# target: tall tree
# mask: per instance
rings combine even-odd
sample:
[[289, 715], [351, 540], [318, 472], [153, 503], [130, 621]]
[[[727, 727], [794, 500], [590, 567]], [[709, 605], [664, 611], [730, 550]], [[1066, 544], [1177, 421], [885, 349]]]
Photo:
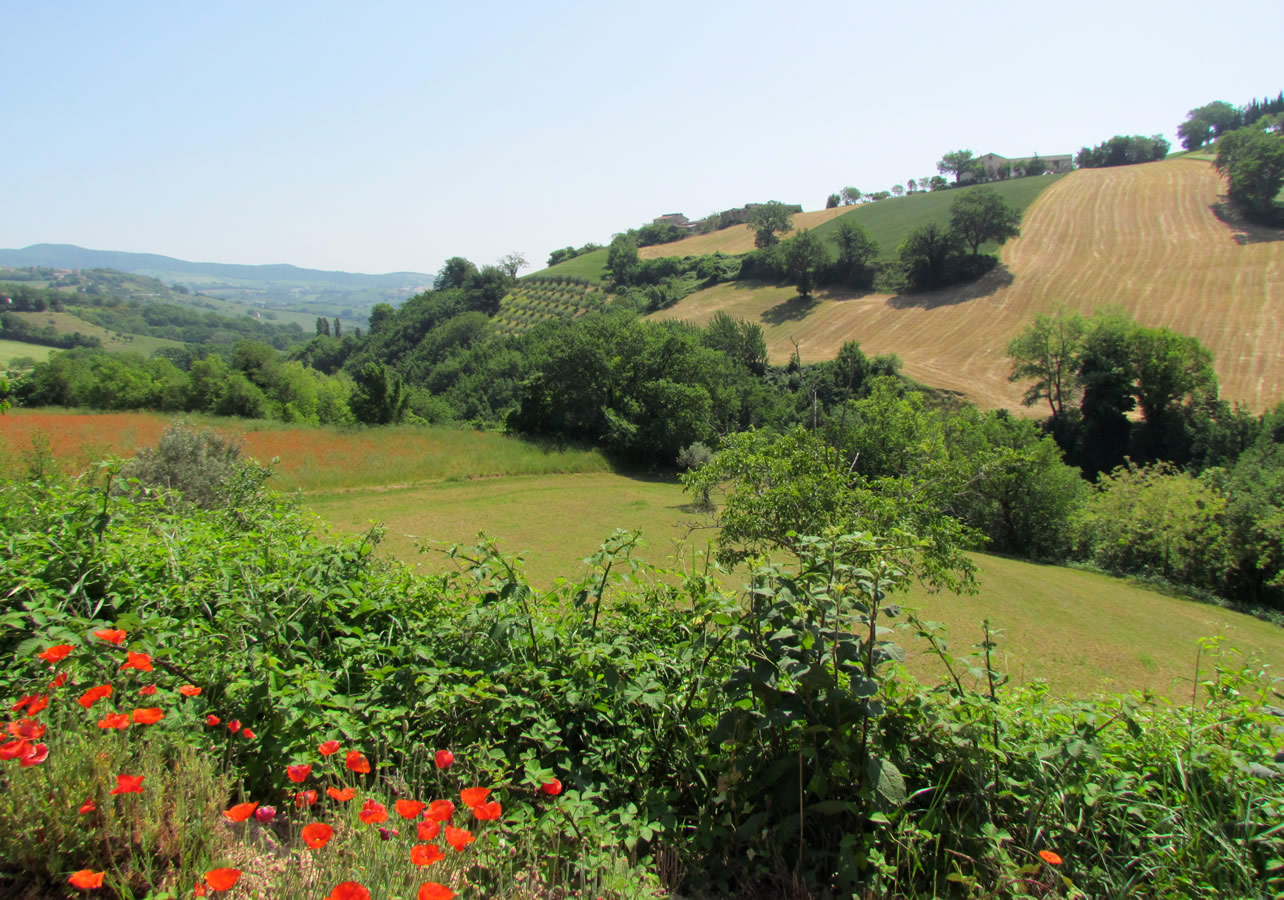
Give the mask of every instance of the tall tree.
[[503, 256], [498, 262], [499, 268], [505, 272], [510, 279], [515, 279], [519, 270], [529, 266], [527, 258], [521, 253], [516, 251]]
[[785, 264], [787, 273], [797, 288], [800, 296], [809, 298], [820, 268], [825, 265], [826, 255], [824, 244], [808, 229], [802, 229], [798, 234], [783, 245]]
[[916, 192], [918, 188], [918, 182], [912, 178], [907, 181], [908, 192], [912, 194]]
[[329, 321], [327, 318], [319, 316], [316, 321], [315, 325], [316, 335], [327, 337], [331, 336], [331, 330]]
[[849, 217], [841, 217], [832, 237], [838, 251], [838, 267], [844, 280], [853, 287], [869, 287], [872, 282], [873, 271], [870, 265], [878, 255], [879, 246], [869, 233], [861, 224], [849, 221]]
[[405, 418], [410, 397], [401, 379], [390, 371], [383, 363], [367, 362], [358, 373], [356, 379], [356, 389], [353, 393], [350, 402], [351, 411], [360, 423], [378, 425], [399, 423]]
[[899, 256], [911, 286], [917, 289], [930, 289], [946, 283], [952, 260], [960, 248], [960, 238], [950, 230], [935, 223], [929, 223], [910, 231], [899, 249]]
[[841, 196], [837, 193], [832, 193], [827, 197], [825, 209], [830, 209], [838, 207], [841, 202]]
[[478, 271], [477, 266], [465, 258], [457, 256], [446, 260], [434, 281], [434, 288], [440, 290], [460, 288], [464, 287], [468, 279]]
[[972, 171], [975, 156], [971, 150], [958, 150], [944, 154], [937, 164], [938, 171], [943, 174], [953, 174], [956, 185], [960, 180], [963, 174]]
[[608, 249], [606, 268], [617, 285], [628, 285], [639, 266], [638, 248], [635, 241], [625, 234], [619, 234], [614, 237]]
[[760, 249], [772, 246], [780, 241], [775, 234], [786, 232], [792, 229], [790, 210], [786, 205], [777, 201], [772, 201], [752, 207], [749, 214], [749, 224], [755, 233], [755, 246]]
[[1009, 238], [1019, 236], [1021, 215], [1020, 211], [1008, 205], [992, 187], [974, 187], [961, 192], [951, 205], [951, 227], [972, 249], [972, 256], [978, 256], [981, 243], [992, 242], [1002, 245]]
[[854, 205], [860, 202], [862, 195], [862, 191], [855, 187], [849, 186], [842, 189], [841, 193], [842, 199], [844, 205]]
[[1088, 324], [1080, 314], [1063, 309], [1052, 315], [1041, 314], [1019, 335], [1008, 344], [1007, 354], [1013, 365], [1009, 380], [1014, 382], [1033, 379], [1023, 398], [1024, 405], [1031, 406], [1047, 400], [1053, 419], [1064, 419], [1067, 402], [1072, 400], [1079, 383], [1080, 356]]
[[899, 197], [903, 196], [905, 193], [905, 187], [900, 184], [896, 184], [891, 187], [891, 192], [894, 196]]
[[1269, 130], [1276, 124], [1274, 116], [1261, 117], [1253, 126], [1229, 132], [1219, 141], [1215, 166], [1228, 180], [1228, 194], [1231, 200], [1252, 218], [1264, 222], [1272, 222], [1279, 214], [1275, 204], [1275, 199], [1284, 183], [1284, 131]]

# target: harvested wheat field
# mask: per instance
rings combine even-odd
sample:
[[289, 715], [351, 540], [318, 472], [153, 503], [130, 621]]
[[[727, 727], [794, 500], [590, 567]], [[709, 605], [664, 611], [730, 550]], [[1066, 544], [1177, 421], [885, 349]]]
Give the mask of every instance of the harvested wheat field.
[[1006, 343], [1036, 315], [1062, 305], [1088, 313], [1108, 305], [1120, 305], [1143, 323], [1197, 336], [1213, 353], [1224, 397], [1260, 411], [1284, 400], [1284, 231], [1235, 226], [1220, 219], [1223, 182], [1208, 162], [1178, 159], [1135, 166], [1077, 171], [1048, 187], [1026, 212], [1022, 236], [1004, 247], [1002, 267], [975, 284], [924, 294], [895, 297], [822, 291], [808, 304], [796, 298], [791, 288], [722, 285], [692, 295], [656, 317], [705, 322], [719, 310], [763, 325], [773, 362], [786, 362], [797, 341], [804, 363], [833, 357], [844, 341], [857, 340], [868, 354], [897, 353], [907, 374], [923, 383], [960, 392], [981, 406], [1018, 408], [1022, 391], [1007, 381]]
[[[754, 231], [747, 225], [738, 225], [707, 234], [692, 236], [676, 242], [639, 248], [639, 258], [650, 259], [669, 256], [691, 256], [711, 254], [717, 252], [729, 254], [741, 254], [754, 250]], [[795, 214], [790, 220], [794, 230], [815, 227], [853, 209], [849, 206]]]

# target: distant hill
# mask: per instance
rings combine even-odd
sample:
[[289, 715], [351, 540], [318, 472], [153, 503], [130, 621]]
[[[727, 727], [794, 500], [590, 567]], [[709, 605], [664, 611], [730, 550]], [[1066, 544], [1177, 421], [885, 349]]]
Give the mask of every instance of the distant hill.
[[402, 272], [373, 275], [302, 268], [288, 264], [252, 265], [192, 262], [161, 255], [87, 249], [67, 244], [39, 244], [18, 250], [0, 250], [0, 266], [69, 269], [110, 268], [124, 272], [149, 276], [205, 294], [265, 309], [282, 309], [313, 315], [338, 316], [363, 325], [371, 308], [381, 302], [396, 304], [431, 286], [434, 276], [423, 273]]

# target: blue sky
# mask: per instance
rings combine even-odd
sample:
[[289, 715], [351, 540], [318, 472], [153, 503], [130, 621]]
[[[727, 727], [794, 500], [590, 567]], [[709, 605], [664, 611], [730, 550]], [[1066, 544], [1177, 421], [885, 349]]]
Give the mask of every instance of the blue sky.
[[0, 103], [7, 125], [0, 155], [0, 248], [52, 242], [221, 262], [278, 263], [361, 272], [434, 271], [452, 254], [486, 264], [515, 249], [540, 265], [554, 247], [595, 241], [669, 211], [699, 216], [749, 201], [775, 199], [815, 209], [844, 184], [871, 191], [933, 173], [941, 153], [958, 148], [1009, 155], [1070, 153], [1119, 133], [1174, 134], [1188, 109], [1219, 98], [1237, 104], [1284, 89], [1278, 51], [1278, 1], [1245, 0], [1229, 18], [1207, 2], [990, 3], [726, 2], [580, 3], [210, 3], [54, 4], [1, 0], [6, 36]]

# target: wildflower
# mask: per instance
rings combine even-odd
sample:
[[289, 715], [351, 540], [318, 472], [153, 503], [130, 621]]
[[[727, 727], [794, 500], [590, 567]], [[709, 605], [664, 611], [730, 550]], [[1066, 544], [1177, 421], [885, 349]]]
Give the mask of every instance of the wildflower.
[[46, 744], [36, 744], [29, 747], [27, 752], [19, 761], [20, 767], [29, 767], [42, 763], [47, 759], [49, 750]]
[[24, 757], [27, 753], [30, 745], [28, 741], [24, 739], [19, 738], [14, 740], [0, 745], [0, 760], [7, 761]]
[[438, 769], [447, 769], [454, 763], [454, 754], [448, 750], [438, 750], [435, 754], [435, 764]]
[[441, 823], [433, 820], [428, 820], [418, 823], [417, 830], [417, 836], [420, 841], [426, 842], [435, 840], [440, 832], [441, 827]]
[[157, 685], [147, 685], [139, 690], [139, 696], [152, 696], [156, 694], [158, 690]]
[[92, 798], [87, 800], [79, 807], [78, 812], [81, 816], [97, 810], [96, 802]]
[[439, 883], [433, 882], [429, 882], [422, 885], [419, 890], [417, 896], [417, 900], [452, 900], [456, 895], [451, 889]]
[[451, 826], [446, 826], [445, 831], [445, 841], [457, 851], [461, 851], [469, 844], [475, 840], [475, 838], [468, 829], [455, 828]]
[[395, 809], [398, 815], [406, 819], [415, 819], [428, 804], [418, 801], [400, 799], [395, 802]]
[[60, 672], [51, 682], [49, 686], [49, 690], [54, 690], [59, 688], [65, 684], [68, 679], [68, 672]]
[[203, 880], [196, 883], [193, 889], [193, 894], [198, 897], [203, 897], [207, 895], [208, 890]]
[[69, 644], [60, 644], [47, 648], [36, 656], [52, 665], [56, 665], [68, 656], [74, 647]]
[[48, 705], [49, 699], [47, 695], [38, 695], [31, 700], [27, 708], [27, 716], [34, 716], [45, 709]]
[[350, 788], [337, 789], [333, 787], [329, 787], [325, 790], [329, 796], [340, 802], [346, 802], [350, 800], [354, 797], [356, 792], [354, 788]]
[[12, 722], [7, 726], [7, 730], [12, 736], [29, 740], [36, 740], [43, 736], [46, 730], [46, 726], [36, 720], [27, 718]]
[[261, 806], [253, 812], [255, 819], [262, 824], [267, 824], [271, 822], [275, 816], [277, 812], [276, 808], [272, 806]]
[[287, 775], [290, 781], [294, 783], [301, 783], [306, 780], [310, 773], [312, 768], [311, 764], [298, 764], [296, 765], [288, 765], [286, 768]]
[[237, 720], [233, 719], [227, 723], [227, 727], [230, 733], [234, 734], [241, 730], [241, 723]]
[[105, 684], [91, 688], [84, 693], [77, 701], [83, 708], [88, 709], [92, 707], [98, 700], [112, 695], [113, 689], [111, 685]]
[[563, 789], [562, 783], [555, 778], [541, 785], [541, 791], [548, 796], [559, 796]]
[[324, 756], [329, 756], [337, 752], [340, 748], [340, 742], [336, 740], [329, 740], [320, 744], [318, 748], [319, 752]]
[[467, 788], [462, 790], [460, 796], [465, 805], [471, 808], [475, 808], [479, 805], [485, 803], [487, 798], [490, 793], [490, 789], [478, 787]]
[[295, 798], [296, 806], [300, 808], [310, 807], [318, 801], [318, 792], [315, 790], [305, 790], [297, 793]]
[[131, 720], [129, 714], [123, 713], [112, 712], [107, 714], [103, 719], [97, 722], [98, 727], [104, 729], [113, 729], [122, 730], [129, 727]]
[[1041, 850], [1038, 854], [1044, 861], [1051, 865], [1061, 865], [1063, 861], [1061, 857], [1053, 851], [1045, 850]]
[[366, 757], [359, 751], [354, 750], [348, 752], [345, 759], [345, 766], [350, 770], [357, 773], [365, 774], [371, 771], [370, 765]]
[[194, 685], [188, 684], [177, 688], [178, 693], [186, 697], [195, 697], [201, 695], [203, 688]]
[[498, 820], [502, 814], [502, 805], [496, 801], [477, 805], [473, 809], [474, 816], [479, 820]]
[[378, 831], [382, 840], [387, 841], [399, 836], [399, 831], [395, 829], [384, 827], [379, 827]]
[[207, 871], [205, 881], [209, 888], [216, 891], [223, 891], [230, 890], [239, 880], [242, 871], [234, 868], [220, 868]]
[[372, 799], [367, 799], [359, 813], [359, 817], [362, 822], [366, 824], [374, 824], [386, 821], [387, 817], [386, 807], [382, 804]]
[[208, 714], [206, 718], [206, 725], [212, 727], [221, 724], [221, 719], [217, 716], [212, 714]]
[[303, 827], [301, 834], [303, 840], [310, 849], [318, 849], [325, 846], [333, 836], [334, 830], [330, 825], [322, 823], [313, 823]]
[[248, 819], [258, 805], [257, 802], [246, 802], [235, 805], [222, 813], [229, 820], [233, 822], [243, 822]]
[[122, 775], [116, 775], [117, 781], [117, 787], [110, 791], [112, 795], [130, 793], [142, 793], [142, 786], [145, 776]]
[[155, 724], [164, 718], [164, 712], [159, 708], [140, 708], [133, 711], [133, 721], [137, 724]]
[[153, 671], [152, 661], [150, 655], [141, 652], [129, 651], [127, 661], [120, 666], [120, 670], [129, 669], [134, 669], [148, 672]]
[[428, 814], [428, 818], [440, 822], [446, 822], [452, 817], [455, 807], [452, 801], [446, 800], [435, 800], [430, 803]]
[[255, 733], [248, 727], [245, 727], [241, 732], [242, 737], [246, 739], [252, 739], [255, 737]]
[[370, 900], [370, 893], [363, 885], [354, 881], [348, 881], [338, 884], [324, 900]]
[[126, 639], [126, 632], [119, 629], [103, 629], [92, 632], [94, 636], [102, 640], [117, 646], [121, 645]]
[[424, 843], [412, 847], [410, 854], [410, 861], [415, 865], [421, 867], [433, 864], [445, 858], [444, 853], [436, 844]]
[[87, 890], [101, 887], [106, 872], [94, 872], [88, 869], [84, 869], [73, 873], [68, 879], [68, 883], [77, 888]]

